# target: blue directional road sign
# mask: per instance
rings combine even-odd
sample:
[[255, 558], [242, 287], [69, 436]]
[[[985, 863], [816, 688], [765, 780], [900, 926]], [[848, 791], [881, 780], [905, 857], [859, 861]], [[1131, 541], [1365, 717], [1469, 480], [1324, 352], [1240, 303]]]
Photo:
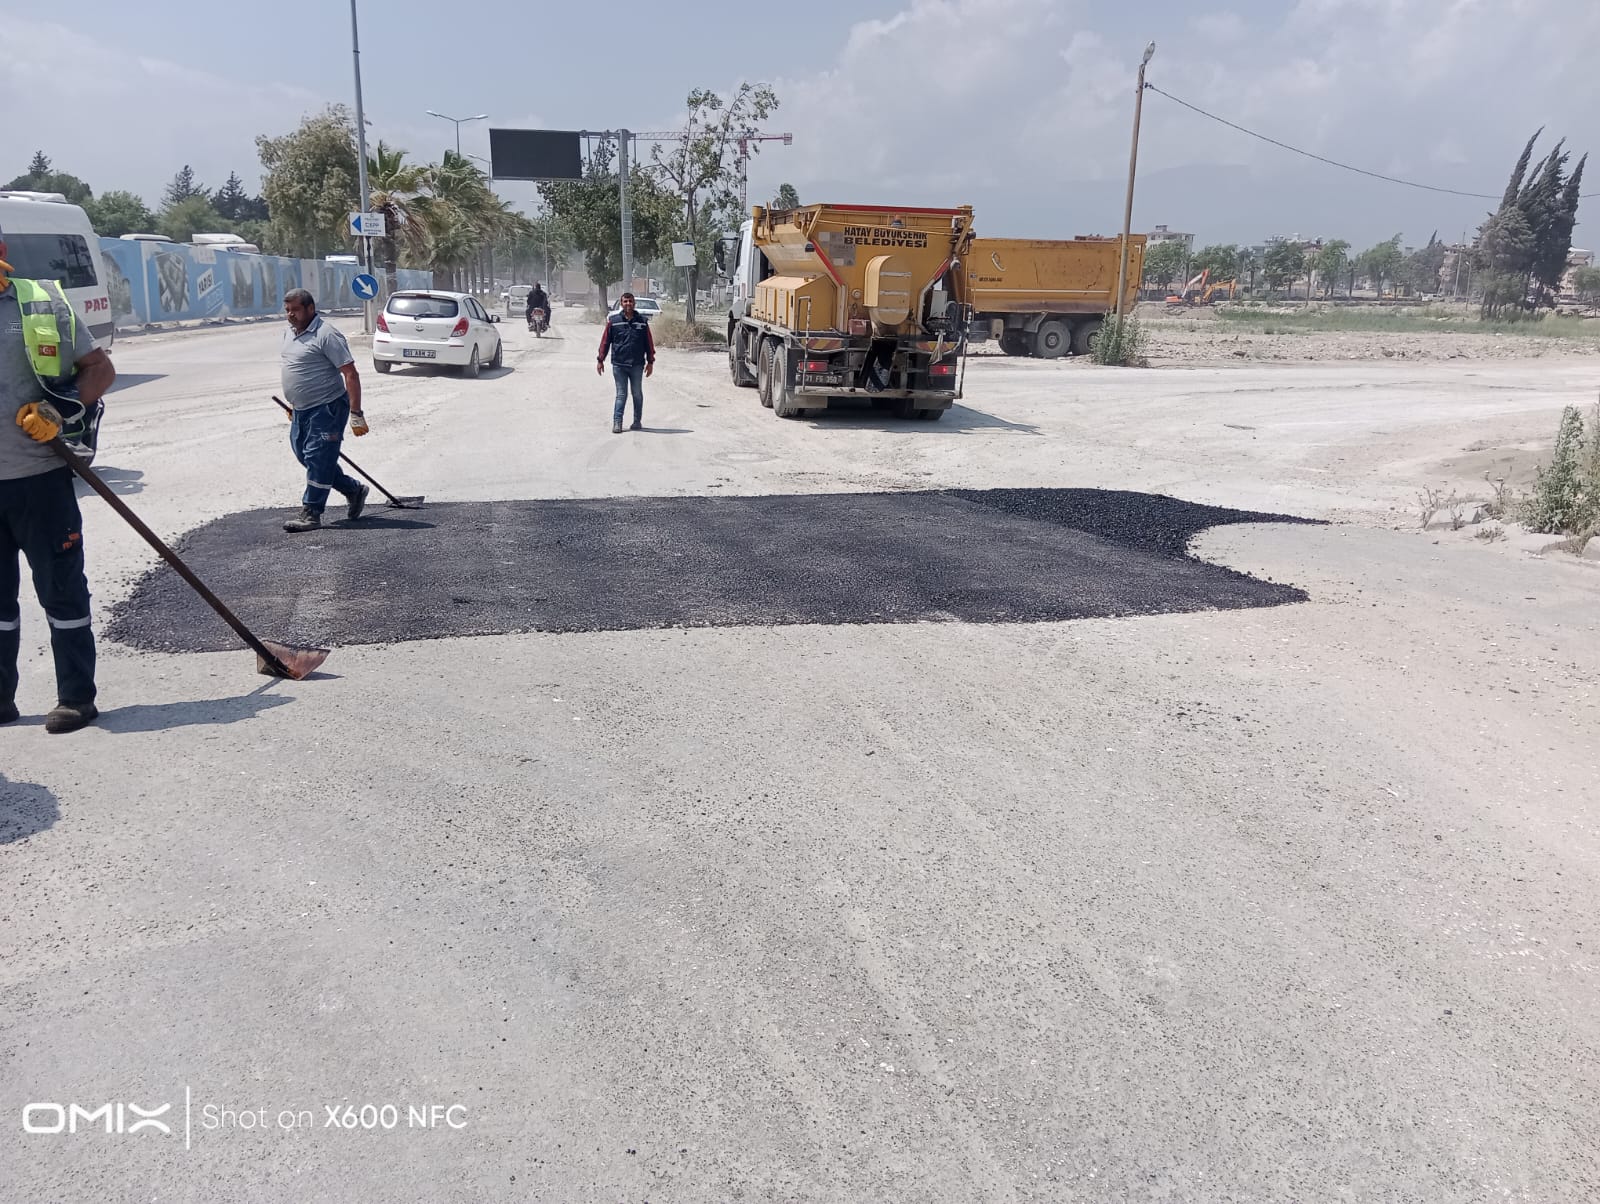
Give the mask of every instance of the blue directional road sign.
[[374, 276], [367, 274], [358, 274], [353, 279], [352, 288], [356, 298], [363, 300], [370, 300], [376, 297], [378, 290], [378, 283]]

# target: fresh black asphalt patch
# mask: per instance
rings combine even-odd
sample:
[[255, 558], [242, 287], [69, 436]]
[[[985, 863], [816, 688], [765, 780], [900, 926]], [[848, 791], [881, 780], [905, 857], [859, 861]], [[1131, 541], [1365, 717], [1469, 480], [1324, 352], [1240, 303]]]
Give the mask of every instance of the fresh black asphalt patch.
[[[1272, 606], [1306, 600], [1304, 592], [1199, 561], [1184, 554], [1191, 536], [1208, 527], [1229, 523], [1303, 521], [1286, 516], [1202, 506], [1159, 495], [1088, 489], [1004, 489], [788, 496], [615, 498], [430, 504], [412, 512], [374, 506], [362, 520], [296, 536], [280, 531], [285, 510], [232, 513], [185, 536], [178, 551], [209, 586], [257, 633], [291, 643], [337, 646], [530, 631], [571, 632], [660, 628], [925, 622], [1038, 622]], [[114, 615], [106, 635], [134, 647], [172, 651], [217, 651], [240, 647], [235, 635], [163, 564], [146, 574]]]

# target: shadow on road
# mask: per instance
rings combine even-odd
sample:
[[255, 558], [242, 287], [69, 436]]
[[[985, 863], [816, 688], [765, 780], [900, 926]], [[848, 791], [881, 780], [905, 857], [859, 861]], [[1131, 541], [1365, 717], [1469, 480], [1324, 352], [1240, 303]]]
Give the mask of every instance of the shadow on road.
[[[144, 472], [140, 470], [133, 470], [96, 466], [94, 470], [108, 485], [115, 494], [122, 496], [130, 496], [142, 492]], [[74, 478], [74, 485], [78, 498], [85, 498], [94, 491], [80, 479]]]
[[879, 405], [858, 402], [857, 404], [833, 405], [807, 420], [821, 427], [836, 426], [913, 434], [919, 437], [941, 434], [958, 434], [975, 430], [1000, 429], [1033, 435], [1042, 435], [1040, 428], [1031, 424], [1011, 422], [958, 403], [949, 410], [937, 421], [925, 421], [912, 418], [901, 418]]
[[96, 726], [117, 735], [124, 735], [169, 730], [182, 727], [227, 725], [251, 718], [294, 701], [291, 697], [266, 693], [275, 683], [269, 682], [249, 694], [237, 697], [143, 705], [137, 704], [103, 711]]
[[[683, 627], [878, 624], [925, 622], [1026, 623], [1276, 606], [1306, 600], [1302, 591], [1200, 561], [1186, 552], [1195, 533], [1221, 524], [1307, 521], [1286, 516], [1204, 506], [1160, 495], [1093, 489], [1000, 489], [735, 497], [637, 497], [430, 504], [430, 523], [372, 519], [297, 540], [261, 541], [261, 511], [227, 516], [188, 534], [183, 551], [190, 564], [251, 623], [288, 642], [333, 646], [526, 631], [604, 631]], [[231, 634], [175, 575], [157, 567], [138, 582], [105, 629], [109, 639], [170, 652], [235, 648]]]
[[167, 379], [168, 374], [162, 373], [119, 373], [109, 392], [113, 393], [125, 391], [142, 385], [156, 382]]
[[51, 828], [61, 816], [56, 795], [42, 786], [10, 779], [0, 773], [0, 845], [18, 842]]

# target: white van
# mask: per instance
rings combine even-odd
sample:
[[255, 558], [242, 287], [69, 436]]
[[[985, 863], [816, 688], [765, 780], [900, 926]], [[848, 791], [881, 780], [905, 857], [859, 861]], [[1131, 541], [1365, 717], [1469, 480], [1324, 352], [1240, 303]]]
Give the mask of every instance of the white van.
[[61, 194], [0, 190], [0, 234], [7, 245], [7, 258], [18, 278], [56, 279], [86, 321], [99, 349], [109, 349], [113, 340], [114, 323], [99, 240], [82, 208], [68, 203]]
[[259, 247], [244, 240], [241, 236], [230, 233], [194, 233], [189, 245], [208, 249], [240, 253], [260, 254]]

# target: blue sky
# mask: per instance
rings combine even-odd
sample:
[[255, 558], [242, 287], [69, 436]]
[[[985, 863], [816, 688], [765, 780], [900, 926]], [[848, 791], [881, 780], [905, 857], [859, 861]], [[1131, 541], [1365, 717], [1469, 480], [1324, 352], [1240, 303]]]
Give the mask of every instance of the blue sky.
[[[487, 155], [487, 124], [552, 128], [672, 128], [691, 87], [730, 88], [743, 78], [773, 84], [783, 102], [771, 128], [796, 134], [793, 147], [767, 146], [752, 166], [751, 198], [761, 200], [787, 179], [805, 199], [976, 205], [980, 231], [996, 235], [1051, 237], [1113, 232], [1120, 226], [1135, 64], [1147, 40], [1157, 41], [1150, 81], [1222, 116], [1339, 160], [1448, 187], [1497, 194], [1525, 137], [1541, 124], [1578, 150], [1600, 150], [1600, 4], [1592, 0], [957, 0], [809, 1], [793, 23], [740, 17], [737, 6], [650, 3], [490, 5], [361, 0], [364, 84], [373, 132], [426, 158], [453, 144], [452, 128], [424, 110], [493, 117], [463, 131], [463, 150]], [[14, 70], [0, 123], [0, 179], [23, 170], [36, 147], [101, 191], [126, 186], [152, 201], [184, 161], [213, 187], [232, 170], [257, 183], [254, 135], [288, 131], [303, 113], [352, 96], [348, 3], [336, 0], [257, 8], [226, 22], [214, 0], [85, 0], [49, 8], [82, 23], [66, 30], [38, 4], [0, 0], [0, 26], [10, 47], [59, 46], [47, 90], [27, 88]], [[1346, 238], [1361, 247], [1400, 231], [1408, 243], [1470, 231], [1494, 202], [1429, 194], [1365, 179], [1291, 156], [1147, 95], [1134, 227], [1163, 223], [1208, 241], [1259, 241], [1272, 233]], [[1579, 245], [1600, 241], [1600, 195], [1580, 214]], [[531, 185], [503, 187], [514, 201], [532, 197]], [[1585, 190], [1600, 193], [1600, 162]]]

